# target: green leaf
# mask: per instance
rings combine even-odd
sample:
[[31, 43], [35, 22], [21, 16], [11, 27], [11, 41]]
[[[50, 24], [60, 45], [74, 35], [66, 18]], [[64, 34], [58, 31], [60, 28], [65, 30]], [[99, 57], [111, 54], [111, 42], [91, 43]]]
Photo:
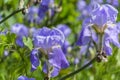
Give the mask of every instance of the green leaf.
[[28, 37], [29, 38], [23, 37], [23, 41], [26, 47], [27, 46], [31, 51], [33, 48], [32, 40]]

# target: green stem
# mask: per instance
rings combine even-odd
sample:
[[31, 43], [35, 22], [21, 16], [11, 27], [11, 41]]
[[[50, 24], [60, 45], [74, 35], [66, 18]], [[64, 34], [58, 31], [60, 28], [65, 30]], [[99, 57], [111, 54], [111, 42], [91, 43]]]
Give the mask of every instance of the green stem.
[[82, 67], [67, 75], [59, 79], [60, 80], [64, 80], [70, 77], [71, 77], [76, 74], [80, 72], [90, 65], [96, 61], [97, 56], [95, 56], [91, 61]]
[[23, 9], [19, 9], [15, 11], [6, 17], [2, 20], [1, 19], [0, 24], [7, 20], [8, 19], [12, 16], [24, 10], [26, 8], [21, 8]]
[[103, 34], [98, 34], [99, 38], [98, 50], [101, 52], [103, 49]]

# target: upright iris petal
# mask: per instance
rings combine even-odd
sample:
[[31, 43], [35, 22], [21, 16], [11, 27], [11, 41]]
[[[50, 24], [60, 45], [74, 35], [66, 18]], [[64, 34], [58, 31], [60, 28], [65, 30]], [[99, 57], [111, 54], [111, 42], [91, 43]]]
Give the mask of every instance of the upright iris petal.
[[104, 4], [106, 5], [103, 5], [98, 8], [92, 12], [92, 23], [93, 23], [99, 26], [100, 27], [104, 26], [106, 23], [111, 22], [115, 22], [116, 21], [118, 12], [115, 8], [108, 4]]

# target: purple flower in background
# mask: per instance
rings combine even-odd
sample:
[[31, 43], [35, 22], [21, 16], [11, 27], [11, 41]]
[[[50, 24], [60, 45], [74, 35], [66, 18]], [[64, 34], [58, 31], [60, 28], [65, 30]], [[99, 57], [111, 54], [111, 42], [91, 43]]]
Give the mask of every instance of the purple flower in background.
[[118, 7], [119, 5], [119, 1], [117, 0], [106, 0], [106, 2], [114, 6]]
[[106, 5], [102, 5], [96, 9], [92, 11], [91, 18], [91, 23], [87, 25], [84, 25], [82, 28], [82, 32], [81, 30], [80, 36], [78, 40], [77, 44], [83, 46], [87, 44], [91, 41], [97, 42], [95, 43], [98, 44], [98, 40], [99, 40], [98, 36], [101, 32], [103, 34], [104, 32], [103, 40], [103, 44], [102, 42], [103, 47], [103, 51], [105, 51], [107, 55], [111, 55], [112, 51], [112, 49], [110, 45], [110, 43], [111, 43], [117, 46], [118, 47], [120, 47], [120, 44], [118, 40], [119, 31], [117, 30], [119, 29], [115, 23], [117, 18], [118, 11], [115, 8], [108, 4], [104, 4]]
[[20, 46], [21, 47], [25, 46], [24, 45], [23, 40], [22, 41], [23, 37], [27, 37], [29, 33], [28, 30], [28, 28], [22, 24], [16, 23], [18, 24], [13, 24], [15, 25], [11, 26], [11, 32], [16, 34], [17, 36], [16, 40], [16, 44]]
[[44, 18], [47, 11], [48, 11], [49, 7], [50, 0], [42, 0], [39, 6], [38, 15], [40, 18], [41, 19], [43, 19]]
[[[36, 50], [33, 50], [31, 53], [31, 57], [32, 71], [34, 71], [37, 67], [39, 64], [39, 60], [37, 55], [38, 53], [37, 51], [39, 49], [46, 55], [48, 56], [48, 61], [49, 63], [53, 68], [51, 75], [51, 77], [53, 77], [57, 75], [53, 73], [59, 73], [60, 69], [65, 68], [69, 66], [69, 64], [61, 48], [62, 44], [63, 45], [65, 38], [63, 34], [60, 30], [53, 28], [55, 29], [50, 29], [46, 27], [42, 27], [44, 28], [39, 29], [34, 33], [33, 40], [35, 49], [38, 49]], [[46, 74], [47, 73], [47, 69], [45, 65], [46, 65], [46, 61], [45, 64], [43, 68], [43, 70]]]
[[46, 12], [49, 12], [49, 16], [52, 17], [53, 16], [55, 12], [54, 7], [55, 7], [54, 4], [54, 0], [42, 0], [39, 7], [38, 16], [41, 18], [39, 19], [44, 19], [44, 18], [46, 14]]
[[36, 80], [33, 78], [29, 78], [25, 76], [19, 76], [17, 80]]
[[[63, 24], [59, 24], [58, 26], [57, 24], [57, 29], [61, 30], [64, 34], [65, 36], [66, 39], [70, 34], [71, 32], [71, 30], [67, 25]], [[71, 47], [69, 42], [66, 40], [65, 39], [64, 45], [63, 43], [62, 49], [65, 54], [67, 53], [69, 48]]]
[[59, 24], [58, 26], [57, 24], [57, 28], [63, 32], [66, 38], [67, 37], [70, 35], [71, 31], [71, 30], [67, 25], [63, 24]]
[[33, 36], [37, 29], [38, 28], [33, 27], [29, 29], [29, 32], [31, 36]]
[[8, 56], [9, 54], [8, 50], [4, 50], [4, 56]]
[[80, 11], [84, 10], [87, 5], [85, 0], [79, 0], [77, 4], [77, 7], [79, 11]]
[[35, 23], [39, 24], [42, 20], [43, 19], [38, 16], [38, 12], [39, 8], [34, 6], [30, 6], [32, 7], [29, 7], [28, 12], [26, 16], [26, 20], [27, 18], [28, 22]]

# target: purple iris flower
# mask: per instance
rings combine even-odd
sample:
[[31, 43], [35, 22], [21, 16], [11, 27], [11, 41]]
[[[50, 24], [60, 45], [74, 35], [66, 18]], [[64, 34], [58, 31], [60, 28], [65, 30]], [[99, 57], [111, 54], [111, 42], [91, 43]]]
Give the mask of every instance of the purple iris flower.
[[119, 7], [119, 1], [117, 0], [106, 0], [106, 2], [112, 5], [117, 7], [118, 5]]
[[77, 4], [77, 7], [79, 11], [82, 11], [87, 5], [85, 0], [79, 0]]
[[54, 2], [54, 0], [42, 0], [39, 7], [38, 16], [41, 18], [39, 19], [44, 19], [44, 18], [46, 14], [46, 12], [49, 12], [49, 16], [52, 17], [53, 16], [55, 12], [54, 7], [55, 7]]
[[39, 8], [34, 6], [31, 6], [28, 10], [28, 15], [27, 13], [26, 18], [29, 22], [39, 24], [42, 20], [43, 19], [39, 17], [38, 14]]
[[[58, 74], [60, 70], [60, 69], [65, 68], [66, 68], [70, 65], [69, 64], [61, 48], [62, 44], [63, 45], [65, 38], [63, 33], [59, 30], [54, 28], [55, 29], [50, 29], [46, 27], [42, 27], [44, 28], [39, 29], [34, 33], [33, 40], [35, 49], [31, 52], [31, 57], [30, 57], [31, 59], [32, 69], [30, 70], [34, 71], [37, 67], [39, 65], [38, 50], [38, 49], [46, 55], [48, 56], [48, 60], [49, 64], [53, 67], [53, 69], [51, 73], [51, 77], [52, 77], [56, 76], [56, 72]], [[47, 69], [46, 65], [47, 67], [46, 63], [43, 68], [43, 70], [46, 74], [47, 73]]]
[[42, 20], [44, 18], [47, 11], [48, 11], [49, 7], [50, 0], [42, 0], [39, 6], [38, 15]]
[[[110, 45], [111, 43], [118, 47], [120, 47], [120, 44], [118, 38], [119, 33], [118, 29], [119, 29], [117, 24], [116, 23], [117, 16], [118, 12], [114, 7], [108, 4], [104, 4], [106, 5], [102, 5], [96, 9], [92, 11], [91, 18], [91, 23], [87, 24], [89, 25], [84, 25], [82, 28], [77, 44], [81, 46], [83, 46], [87, 44], [91, 41], [97, 42], [95, 43], [98, 44], [99, 37], [98, 39], [98, 34], [97, 32], [103, 32], [104, 33], [103, 40], [103, 44], [102, 42], [103, 47], [103, 51], [105, 51], [107, 55], [111, 55], [112, 51], [112, 49]], [[96, 31], [93, 27], [94, 25], [97, 30], [97, 31], [96, 33]]]
[[33, 78], [29, 78], [25, 76], [19, 76], [17, 80], [36, 80]]
[[[70, 34], [71, 32], [71, 30], [67, 25], [63, 24], [59, 24], [58, 26], [57, 24], [57, 29], [61, 30], [64, 34], [65, 36], [66, 39]], [[71, 47], [69, 42], [66, 40], [65, 39], [64, 45], [63, 43], [62, 49], [65, 54], [67, 53], [69, 48]]]
[[16, 40], [16, 44], [20, 46], [21, 47], [25, 46], [24, 45], [23, 40], [22, 41], [23, 37], [27, 37], [29, 33], [28, 30], [28, 29], [25, 25], [17, 23], [18, 24], [13, 24], [15, 25], [11, 26], [11, 32], [16, 34], [17, 36]]

